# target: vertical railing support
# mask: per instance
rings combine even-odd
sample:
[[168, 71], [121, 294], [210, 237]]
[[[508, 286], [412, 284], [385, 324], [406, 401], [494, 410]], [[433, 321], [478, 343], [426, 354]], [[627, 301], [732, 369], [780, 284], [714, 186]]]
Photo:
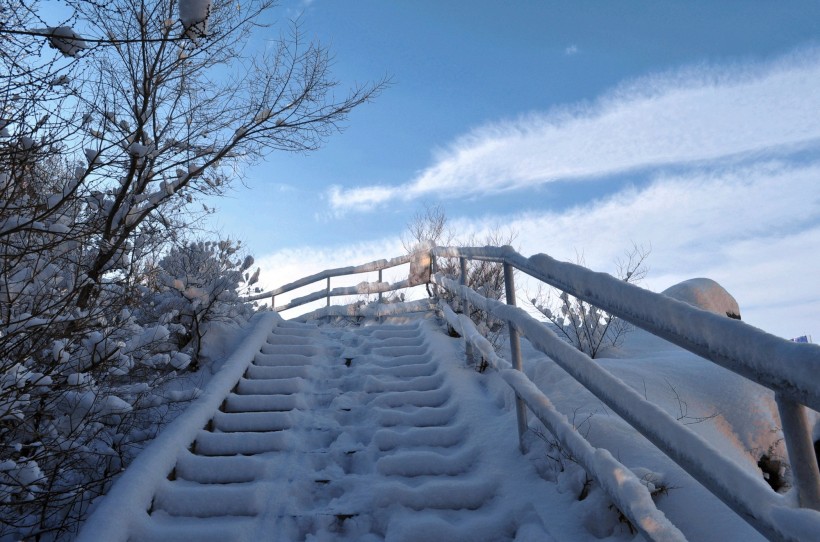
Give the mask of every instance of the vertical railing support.
[[327, 279], [326, 293], [327, 292], [326, 306], [330, 306], [330, 293], [331, 289], [330, 278], [329, 276]]
[[800, 506], [820, 511], [820, 471], [811, 436], [806, 407], [776, 393], [776, 398], [790, 464], [793, 475], [793, 482], [796, 487]]
[[275, 311], [275, 295], [271, 295], [271, 311]]
[[[436, 262], [435, 257], [432, 251], [430, 251], [430, 277], [434, 276], [437, 272]], [[438, 299], [438, 292], [436, 284], [428, 281], [428, 293]]]
[[[382, 269], [379, 269], [378, 274], [378, 280], [379, 286], [382, 282], [383, 278], [382, 273]], [[380, 303], [382, 300], [382, 292], [381, 289], [378, 293], [378, 299]]]
[[[467, 285], [467, 262], [465, 257], [459, 257], [460, 269], [460, 283], [463, 287]], [[471, 342], [465, 339], [466, 349], [466, 357], [467, 364], [473, 364], [473, 346]], [[462, 305], [462, 313], [469, 319], [471, 310], [469, 301], [466, 296], [462, 296], [461, 307]]]
[[[523, 371], [519, 332], [514, 326], [513, 322], [507, 321], [510, 342], [511, 360], [514, 370]], [[524, 441], [524, 435], [527, 430], [527, 413], [525, 404], [521, 398], [516, 395], [516, 411], [519, 439], [519, 447], [522, 453], [526, 453]], [[516, 306], [513, 267], [505, 261], [503, 265], [507, 305]]]

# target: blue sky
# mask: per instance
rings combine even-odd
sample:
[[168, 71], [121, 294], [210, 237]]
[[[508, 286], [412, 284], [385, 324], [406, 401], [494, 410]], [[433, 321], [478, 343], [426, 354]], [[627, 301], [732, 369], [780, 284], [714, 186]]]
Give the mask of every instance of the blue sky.
[[[404, 227], [424, 203], [443, 205], [453, 225], [466, 236], [500, 224], [518, 232], [517, 247], [526, 255], [541, 252], [572, 261], [581, 252], [589, 267], [613, 272], [615, 259], [634, 243], [652, 246], [647, 287], [658, 291], [687, 278], [707, 276], [723, 284], [737, 299], [747, 322], [786, 337], [809, 333], [820, 339], [820, 124], [820, 6], [819, 2], [629, 2], [312, 0], [283, 2], [274, 14], [279, 24], [299, 14], [303, 33], [329, 46], [335, 54], [334, 73], [344, 87], [390, 75], [394, 81], [375, 102], [353, 112], [345, 131], [332, 137], [322, 150], [306, 155], [274, 155], [247, 171], [246, 188], [239, 186], [223, 201], [214, 220], [226, 235], [242, 238], [263, 268], [263, 285], [274, 286], [321, 269], [399, 255]], [[266, 30], [272, 38], [280, 31], [275, 26]]]

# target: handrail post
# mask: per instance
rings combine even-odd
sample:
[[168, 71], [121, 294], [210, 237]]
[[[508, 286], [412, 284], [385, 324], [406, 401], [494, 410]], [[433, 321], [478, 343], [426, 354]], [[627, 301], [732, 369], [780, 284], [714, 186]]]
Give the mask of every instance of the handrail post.
[[793, 481], [798, 493], [798, 502], [801, 507], [808, 508], [820, 511], [820, 472], [811, 437], [807, 414], [806, 407], [787, 398], [777, 392], [775, 396], [789, 459], [793, 475]]
[[275, 311], [275, 295], [271, 295], [271, 311]]
[[[511, 360], [514, 369], [523, 372], [523, 368], [519, 333], [512, 321], [507, 321], [510, 342]], [[516, 394], [516, 411], [519, 440], [519, 447], [522, 453], [526, 453], [526, 449], [524, 443], [524, 435], [527, 430], [527, 413], [524, 401]], [[516, 306], [514, 281], [513, 272], [513, 268], [509, 263], [505, 261], [503, 265], [507, 305]]]
[[[437, 272], [437, 268], [436, 264], [435, 255], [431, 249], [429, 253], [430, 257], [430, 277], [432, 278]], [[433, 296], [438, 298], [438, 294], [437, 285], [434, 283], [430, 286], [431, 282], [428, 282], [428, 286], [429, 286]]]
[[[378, 274], [378, 283], [381, 284], [383, 279], [382, 273], [382, 269], [379, 269]], [[381, 289], [380, 289], [378, 293], [378, 299], [380, 303], [382, 300], [382, 293]], [[381, 288], [380, 286], [378, 287]]]
[[327, 277], [327, 285], [326, 289], [327, 295], [327, 299], [326, 306], [330, 306], [330, 294], [331, 288], [330, 281], [330, 277]]
[[[463, 287], [467, 285], [467, 272], [466, 257], [459, 257], [460, 269], [460, 283]], [[462, 299], [461, 303], [462, 309], [462, 313], [468, 318], [470, 318], [470, 312], [471, 312], [469, 300], [466, 296], [462, 295]], [[468, 365], [473, 363], [473, 348], [472, 344], [469, 340], [465, 340], [466, 350], [466, 356]]]

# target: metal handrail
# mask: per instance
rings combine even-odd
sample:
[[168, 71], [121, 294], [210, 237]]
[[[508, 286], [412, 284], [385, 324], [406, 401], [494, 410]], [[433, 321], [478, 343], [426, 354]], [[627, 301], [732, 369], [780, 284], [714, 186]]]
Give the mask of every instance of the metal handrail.
[[455, 314], [446, 303], [440, 303], [439, 309], [449, 324], [464, 337], [467, 344], [475, 347], [486, 361], [495, 368], [516, 394], [518, 400], [532, 412], [561, 444], [601, 486], [618, 508], [648, 540], [663, 542], [685, 541], [685, 537], [654, 504], [649, 490], [634, 473], [618, 461], [607, 450], [594, 448], [554, 406], [551, 402], [522, 371], [513, 368], [511, 363], [497, 355], [491, 343], [479, 333], [469, 316]]
[[[466, 258], [503, 264], [507, 286], [507, 305], [484, 297], [463, 285], [438, 275], [432, 281], [497, 317], [509, 321], [512, 366], [521, 367], [518, 333], [522, 333], [540, 350], [548, 355], [574, 377], [763, 534], [773, 539], [800, 540], [800, 532], [794, 526], [805, 520], [820, 528], [820, 476], [813, 448], [805, 404], [820, 406], [820, 346], [794, 343], [775, 337], [741, 322], [707, 312], [660, 294], [647, 291], [605, 274], [593, 272], [580, 266], [557, 261], [543, 254], [525, 258], [509, 247], [437, 247], [431, 250], [435, 256], [460, 258], [463, 271]], [[791, 509], [783, 498], [754, 478], [744, 479], [745, 471], [723, 457], [706, 442], [602, 368], [585, 355], [567, 344], [539, 322], [516, 307], [512, 283], [513, 267], [556, 287], [775, 391], [801, 509]], [[520, 413], [522, 401], [519, 393], [517, 400], [520, 439], [527, 424]], [[655, 431], [659, 423], [666, 428], [665, 432]]]
[[[330, 287], [330, 278], [370, 272], [379, 271], [379, 285], [381, 281], [381, 272], [386, 269], [409, 263], [413, 258], [412, 254], [396, 257], [389, 260], [382, 259], [358, 265], [325, 270], [320, 272], [300, 279], [269, 291], [242, 298], [243, 302], [251, 302], [271, 298], [271, 308], [277, 312], [291, 308], [325, 297], [329, 298], [335, 295], [350, 295], [341, 293], [333, 293]], [[327, 288], [303, 297], [301, 302], [297, 303], [295, 299], [289, 304], [280, 308], [274, 306], [275, 297], [322, 280], [327, 280]], [[326, 294], [313, 298], [320, 292]], [[378, 292], [378, 287], [374, 286], [374, 293]], [[407, 286], [399, 286], [395, 289], [403, 288]], [[388, 288], [380, 291], [390, 291]]]
[[[508, 247], [435, 247], [432, 252], [437, 256], [472, 259], [507, 264], [535, 278], [592, 304], [649, 332], [760, 384], [791, 400], [820, 411], [820, 346], [789, 341], [767, 333], [738, 320], [723, 317], [660, 294], [649, 291], [603, 273], [595, 272], [578, 265], [558, 261], [544, 254], [539, 254], [527, 258]], [[745, 340], [737, 341], [737, 335], [743, 335]]]

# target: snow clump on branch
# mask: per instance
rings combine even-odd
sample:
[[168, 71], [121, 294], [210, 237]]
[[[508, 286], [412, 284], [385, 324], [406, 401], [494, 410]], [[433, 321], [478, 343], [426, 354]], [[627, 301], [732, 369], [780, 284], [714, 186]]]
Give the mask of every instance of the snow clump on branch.
[[63, 55], [71, 57], [77, 57], [80, 52], [88, 47], [86, 43], [79, 34], [70, 27], [66, 26], [48, 27], [43, 31], [48, 37], [50, 46], [60, 51]]

